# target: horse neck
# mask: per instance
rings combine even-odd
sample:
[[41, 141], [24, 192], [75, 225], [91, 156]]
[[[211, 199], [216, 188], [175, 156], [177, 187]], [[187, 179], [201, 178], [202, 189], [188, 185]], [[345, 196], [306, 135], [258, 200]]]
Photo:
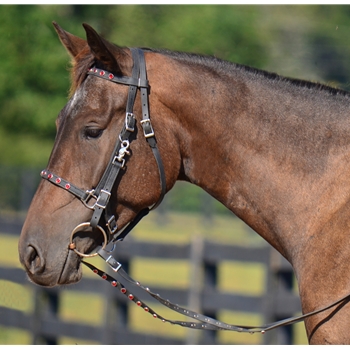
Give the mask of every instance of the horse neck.
[[[338, 138], [337, 130], [330, 128], [332, 121], [324, 123], [332, 114], [334, 119], [339, 118], [341, 107], [341, 99], [349, 99], [340, 95], [335, 103], [334, 96], [327, 92], [295, 85], [282, 80], [267, 78], [238, 69], [226, 73], [214, 71], [208, 68], [202, 69], [185, 67], [184, 69], [176, 68], [176, 76], [170, 76], [171, 83], [164, 99], [178, 124], [175, 133], [180, 145], [183, 170], [179, 177], [201, 187], [247, 223], [286, 257], [291, 255], [285, 248], [288, 237], [306, 231], [311, 224], [310, 219], [315, 213], [308, 209], [308, 217], [303, 213], [308, 208], [318, 208], [317, 203], [325, 186], [318, 187], [324, 179], [330, 176], [326, 167], [330, 145], [328, 132], [333, 136], [332, 142]], [[297, 214], [298, 220], [289, 221]], [[349, 127], [345, 126], [349, 137]]]

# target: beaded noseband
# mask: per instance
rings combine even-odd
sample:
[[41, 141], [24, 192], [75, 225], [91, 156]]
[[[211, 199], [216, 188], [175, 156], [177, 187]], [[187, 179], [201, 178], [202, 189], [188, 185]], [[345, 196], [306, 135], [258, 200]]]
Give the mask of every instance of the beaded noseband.
[[[83, 190], [48, 170], [43, 170], [41, 174], [42, 178], [67, 191], [80, 199], [85, 206], [94, 211], [91, 220], [80, 224], [71, 233], [69, 248], [73, 250], [83, 258], [98, 255], [103, 258], [111, 268], [130, 284], [138, 286], [163, 305], [181, 314], [196, 320], [196, 322], [174, 321], [162, 317], [133, 294], [128, 291], [123, 284], [101, 270], [82, 260], [81, 262], [125, 295], [132, 301], [156, 318], [160, 319], [165, 322], [195, 329], [218, 330], [224, 330], [253, 333], [264, 333], [275, 328], [292, 324], [329, 309], [337, 305], [344, 304], [350, 299], [350, 294], [323, 308], [303, 315], [286, 319], [262, 326], [240, 326], [228, 324], [200, 314], [174, 304], [135, 281], [122, 269], [121, 264], [113, 257], [113, 251], [117, 241], [122, 241], [125, 237], [141, 219], [160, 204], [166, 192], [166, 183], [164, 169], [149, 116], [148, 96], [149, 86], [146, 75], [146, 68], [143, 50], [131, 48], [134, 63], [131, 77], [119, 77], [109, 72], [94, 67], [89, 70], [87, 74], [102, 78], [118, 84], [129, 85], [125, 122], [106, 169], [96, 188], [88, 190]], [[135, 218], [122, 230], [118, 232], [115, 216], [109, 212], [108, 205], [112, 189], [120, 170], [124, 168], [126, 160], [125, 156], [129, 154], [130, 136], [134, 131], [135, 121], [133, 110], [137, 89], [141, 90], [142, 114], [141, 123], [144, 135], [152, 151], [157, 163], [160, 177], [161, 194], [158, 200], [152, 207], [141, 210]], [[77, 250], [73, 241], [75, 233], [87, 227], [97, 228], [103, 236], [104, 240], [102, 246], [96, 253], [84, 254]], [[108, 234], [99, 224], [103, 213]]]

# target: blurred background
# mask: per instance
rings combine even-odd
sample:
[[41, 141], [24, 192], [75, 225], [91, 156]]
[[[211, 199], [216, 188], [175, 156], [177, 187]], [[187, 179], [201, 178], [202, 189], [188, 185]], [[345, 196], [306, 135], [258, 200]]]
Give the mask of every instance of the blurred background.
[[[86, 37], [81, 23], [86, 22], [111, 41], [122, 46], [154, 47], [212, 55], [234, 62], [274, 72], [284, 76], [324, 83], [347, 90], [349, 86], [350, 68], [350, 6], [344, 5], [68, 5], [0, 5], [0, 103], [1, 107], [0, 132], [0, 344], [134, 344], [307, 344], [303, 323], [268, 336], [233, 334], [226, 332], [208, 332], [204, 335], [187, 331], [179, 327], [162, 325], [132, 305], [127, 304], [104, 290], [103, 283], [92, 278], [93, 288], [86, 294], [84, 288], [76, 286], [46, 291], [28, 284], [18, 261], [17, 243], [21, 225], [40, 178], [39, 173], [46, 165], [55, 137], [55, 118], [66, 103], [69, 87], [69, 59], [52, 26], [52, 21], [56, 21], [64, 29], [80, 37]], [[138, 226], [125, 243], [133, 252], [136, 245], [145, 246], [151, 242], [178, 247], [179, 254], [170, 259], [156, 260], [156, 248], [147, 253], [128, 256], [123, 247], [125, 264], [133, 275], [164, 291], [164, 298], [172, 291], [178, 291], [178, 301], [231, 323], [260, 324], [299, 312], [297, 289], [293, 275], [288, 264], [255, 233], [200, 189], [192, 185], [179, 183], [168, 195], [159, 209]], [[207, 246], [212, 242], [231, 248], [231, 259], [224, 254], [205, 258], [205, 251], [220, 248]], [[220, 304], [216, 310], [212, 299], [221, 292], [223, 300], [227, 300], [227, 308]], [[108, 328], [113, 324], [117, 330], [102, 337], [99, 327]], [[288, 296], [280, 302], [286, 311], [279, 311], [278, 298], [288, 292]], [[233, 255], [242, 256], [242, 260], [234, 261]], [[123, 338], [127, 328], [132, 336]], [[213, 283], [206, 291], [202, 284]], [[86, 271], [86, 280], [90, 279], [90, 272]]]

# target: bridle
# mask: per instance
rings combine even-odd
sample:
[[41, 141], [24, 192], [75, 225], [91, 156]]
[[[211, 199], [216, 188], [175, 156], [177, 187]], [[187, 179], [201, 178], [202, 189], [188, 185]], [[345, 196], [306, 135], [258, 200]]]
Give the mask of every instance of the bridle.
[[[102, 234], [104, 239], [103, 243], [102, 250], [112, 241], [113, 243], [124, 238], [141, 219], [162, 202], [166, 191], [166, 183], [165, 172], [152, 125], [149, 114], [149, 104], [148, 100], [149, 90], [149, 84], [147, 78], [144, 54], [141, 49], [131, 48], [132, 57], [134, 62], [131, 77], [123, 76], [117, 76], [104, 70], [93, 67], [88, 70], [87, 74], [105, 79], [112, 82], [129, 86], [124, 125], [119, 135], [111, 157], [105, 170], [96, 188], [84, 190], [48, 170], [43, 170], [41, 173], [42, 178], [49, 181], [79, 198], [85, 206], [93, 211], [90, 222], [85, 222], [80, 224], [72, 231], [70, 241], [70, 248], [83, 257], [89, 257], [96, 256], [98, 253], [88, 254], [81, 253], [77, 250], [73, 241], [75, 234], [79, 231], [87, 227], [91, 227], [99, 230]], [[111, 196], [111, 192], [120, 171], [125, 167], [126, 155], [130, 155], [129, 149], [130, 145], [130, 136], [135, 130], [135, 126], [136, 120], [134, 116], [133, 110], [138, 88], [140, 89], [142, 112], [142, 118], [140, 121], [143, 131], [144, 136], [148, 143], [152, 151], [158, 166], [160, 181], [160, 196], [157, 202], [151, 206], [143, 209], [137, 215], [123, 230], [119, 231], [117, 226], [115, 217], [108, 205]], [[99, 225], [103, 214], [106, 228], [106, 230]]]
[[[170, 302], [134, 280], [123, 270], [120, 263], [114, 258], [113, 253], [116, 242], [122, 241], [125, 237], [149, 211], [154, 209], [161, 203], [166, 191], [166, 184], [165, 173], [161, 157], [158, 149], [154, 131], [150, 120], [148, 99], [149, 91], [149, 84], [147, 80], [144, 52], [140, 49], [130, 48], [134, 64], [131, 77], [119, 76], [95, 67], [89, 69], [87, 74], [108, 80], [112, 82], [129, 86], [124, 125], [120, 133], [108, 164], [96, 188], [84, 190], [74, 185], [68, 181], [47, 170], [41, 172], [42, 178], [67, 191], [80, 199], [85, 206], [93, 211], [90, 222], [81, 223], [71, 232], [69, 248], [82, 257], [92, 257], [98, 255], [103, 258], [111, 268], [129, 283], [138, 286], [162, 304], [174, 311], [196, 320], [197, 322], [175, 321], [164, 318], [127, 290], [123, 284], [101, 270], [83, 260], [81, 262], [128, 297], [132, 301], [156, 318], [169, 323], [195, 329], [218, 330], [226, 330], [239, 332], [264, 333], [275, 328], [292, 324], [329, 309], [342, 303], [347, 303], [350, 299], [350, 294], [325, 307], [300, 316], [290, 318], [262, 326], [241, 326], [228, 324], [186, 309]], [[126, 160], [125, 156], [129, 155], [130, 137], [135, 130], [135, 120], [133, 109], [138, 88], [140, 89], [142, 110], [142, 117], [140, 121], [143, 129], [143, 133], [152, 151], [158, 167], [161, 191], [158, 201], [153, 205], [140, 211], [136, 216], [126, 227], [119, 231], [117, 226], [115, 217], [108, 206], [112, 189], [120, 171], [125, 165]], [[99, 230], [103, 236], [104, 240], [102, 245], [96, 253], [85, 254], [78, 251], [73, 240], [76, 233], [88, 226]], [[103, 214], [107, 231], [99, 225]]]

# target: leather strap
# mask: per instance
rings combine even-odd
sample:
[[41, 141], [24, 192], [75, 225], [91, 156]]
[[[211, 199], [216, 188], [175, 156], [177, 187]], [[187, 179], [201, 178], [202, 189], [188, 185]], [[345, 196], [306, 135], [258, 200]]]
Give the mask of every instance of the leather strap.
[[135, 294], [131, 294], [122, 284], [108, 274], [83, 260], [82, 263], [89, 267], [93, 272], [97, 274], [105, 280], [111, 283], [112, 287], [116, 287], [132, 301], [149, 313], [155, 318], [159, 318], [164, 322], [175, 324], [185, 327], [194, 329], [217, 330], [224, 330], [249, 333], [264, 333], [276, 328], [292, 324], [305, 320], [307, 318], [327, 310], [350, 299], [350, 294], [349, 294], [326, 306], [322, 308], [309, 313], [260, 326], [247, 326], [228, 324], [198, 313], [192, 311], [172, 303], [168, 300], [164, 299], [160, 295], [153, 292], [148, 288], [141, 285], [141, 283], [134, 280], [122, 269], [122, 265], [110, 254], [109, 254], [101, 250], [97, 253], [108, 263], [111, 268], [123, 278], [127, 282], [140, 288], [163, 305], [176, 312], [196, 320], [196, 322], [173, 321], [163, 317], [152, 309], [148, 307], [146, 303], [142, 302]]
[[[94, 210], [90, 223], [93, 228], [98, 226], [103, 214], [106, 226], [110, 235], [109, 241], [113, 241], [122, 240], [141, 219], [160, 204], [164, 197], [166, 190], [166, 181], [164, 168], [149, 115], [149, 103], [148, 98], [149, 90], [144, 53], [141, 49], [131, 48], [133, 62], [132, 77], [118, 76], [104, 70], [93, 67], [89, 70], [87, 74], [108, 80], [114, 83], [129, 85], [125, 120], [123, 128], [119, 135], [115, 146], [108, 164], [96, 188], [84, 191], [46, 169], [41, 172], [41, 176], [52, 183], [66, 190], [78, 198], [90, 209]], [[138, 89], [140, 89], [142, 110], [142, 116], [140, 121], [142, 126], [144, 135], [153, 152], [158, 168], [160, 180], [160, 195], [157, 202], [149, 208], [143, 209], [128, 226], [118, 233], [117, 228], [116, 220], [111, 210], [108, 206], [113, 187], [119, 174], [125, 163], [125, 155], [129, 155], [130, 136], [135, 131], [135, 118], [133, 112], [134, 105]]]

